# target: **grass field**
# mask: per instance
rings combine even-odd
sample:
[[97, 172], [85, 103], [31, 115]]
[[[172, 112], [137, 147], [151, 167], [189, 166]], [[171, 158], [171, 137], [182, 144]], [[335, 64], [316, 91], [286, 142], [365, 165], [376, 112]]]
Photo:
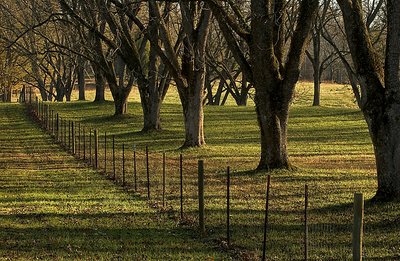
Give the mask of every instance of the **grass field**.
[[170, 260], [188, 260], [227, 259], [227, 255], [212, 248], [197, 238], [194, 232], [184, 227], [176, 227], [176, 223], [149, 207], [146, 201], [137, 196], [125, 192], [91, 169], [85, 164], [79, 162], [65, 152], [60, 151], [58, 145], [53, 145], [49, 136], [38, 129], [25, 114], [25, 109], [20, 105], [0, 104], [1, 131], [0, 144], [0, 260], [63, 260], [67, 259], [100, 260], [156, 260], [160, 258]]
[[[270, 227], [268, 233], [267, 254], [270, 260], [301, 260], [303, 251], [303, 193], [305, 184], [309, 184], [310, 196], [310, 258], [314, 260], [351, 260], [352, 201], [354, 192], [363, 192], [367, 199], [372, 197], [376, 188], [373, 151], [366, 125], [354, 102], [350, 89], [346, 86], [324, 84], [322, 90], [321, 107], [310, 107], [312, 91], [308, 83], [298, 85], [298, 93], [290, 114], [288, 147], [291, 159], [298, 169], [292, 172], [284, 171], [273, 172], [270, 205]], [[259, 153], [259, 135], [253, 106], [235, 107], [230, 100], [228, 107], [205, 107], [205, 132], [207, 145], [200, 149], [189, 149], [182, 152], [184, 156], [185, 212], [185, 223], [172, 228], [171, 233], [194, 231], [196, 226], [197, 190], [197, 159], [205, 159], [206, 189], [206, 216], [207, 238], [194, 242], [205, 242], [209, 247], [222, 245], [225, 238], [225, 170], [229, 164], [232, 171], [232, 250], [220, 250], [222, 260], [227, 252], [235, 260], [238, 253], [250, 259], [257, 259], [261, 253], [263, 215], [266, 173], [251, 171], [257, 166]], [[160, 212], [163, 219], [158, 224], [161, 229], [178, 224], [179, 200], [179, 167], [178, 159], [184, 134], [181, 107], [178, 103], [176, 93], [172, 89], [163, 105], [161, 114], [163, 131], [146, 134], [141, 132], [142, 122], [141, 108], [135, 92], [130, 97], [129, 114], [123, 117], [113, 118], [113, 102], [98, 104], [82, 102], [51, 104], [51, 108], [64, 117], [78, 121], [86, 128], [97, 128], [100, 132], [100, 141], [105, 130], [110, 135], [115, 135], [117, 143], [117, 177], [121, 175], [121, 147], [123, 143], [130, 148], [126, 153], [129, 190], [125, 195], [134, 199], [127, 205], [144, 204], [146, 191], [144, 186], [146, 182], [145, 172], [144, 147], [148, 144], [150, 151], [152, 194], [151, 206], [161, 206], [161, 160], [163, 151], [167, 152], [167, 211]], [[377, 206], [367, 202], [365, 209], [365, 234], [364, 255], [367, 260], [400, 260], [400, 203], [390, 203]], [[139, 188], [138, 194], [133, 192], [132, 148], [134, 143], [137, 147]], [[92, 175], [106, 184], [94, 192], [104, 194], [108, 190], [119, 190], [109, 181], [105, 181], [96, 175]], [[187, 254], [200, 259], [216, 254], [207, 249], [200, 253], [194, 252]], [[174, 237], [163, 241], [178, 245], [182, 242]], [[100, 142], [100, 159], [104, 158], [103, 149], [105, 145]], [[150, 213], [149, 220], [155, 211], [141, 209]], [[110, 176], [111, 168], [109, 162], [107, 172]], [[77, 175], [86, 175], [77, 170]], [[106, 146], [111, 147], [110, 138]], [[190, 242], [196, 250], [196, 243]], [[104, 166], [104, 162], [100, 160], [100, 166]], [[94, 94], [89, 91], [88, 98]], [[16, 217], [10, 217], [13, 223]], [[108, 162], [111, 156], [108, 152]]]

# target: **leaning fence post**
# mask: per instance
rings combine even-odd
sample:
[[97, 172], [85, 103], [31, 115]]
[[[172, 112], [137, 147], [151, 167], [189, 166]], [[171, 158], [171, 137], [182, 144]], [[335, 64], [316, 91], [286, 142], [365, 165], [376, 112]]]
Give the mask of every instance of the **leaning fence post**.
[[308, 185], [305, 185], [305, 197], [304, 216], [304, 260], [307, 261], [308, 259], [308, 195]]
[[199, 159], [198, 164], [198, 190], [199, 210], [199, 230], [201, 235], [205, 235], [205, 225], [204, 218], [205, 220], [204, 195], [204, 161]]
[[361, 193], [355, 193], [354, 196], [354, 214], [353, 235], [353, 239], [352, 237], [353, 245], [353, 261], [360, 261], [362, 260], [362, 256], [363, 234], [363, 227], [364, 209], [364, 205], [363, 194]]
[[264, 228], [263, 248], [263, 252], [262, 261], [265, 261], [266, 259], [266, 245], [267, 233], [268, 221], [269, 203], [270, 182], [270, 175], [268, 175], [267, 178], [267, 187], [266, 198], [265, 211]]
[[98, 143], [98, 133], [97, 129], [94, 129], [94, 144], [95, 148], [94, 146], [95, 158], [95, 169], [98, 169], [98, 148], [99, 150]]

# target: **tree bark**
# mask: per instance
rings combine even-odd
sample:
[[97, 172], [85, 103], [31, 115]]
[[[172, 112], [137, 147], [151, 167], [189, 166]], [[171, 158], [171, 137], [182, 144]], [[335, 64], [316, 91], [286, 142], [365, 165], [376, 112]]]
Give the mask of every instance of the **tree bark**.
[[203, 126], [204, 120], [204, 116], [202, 102], [202, 97], [198, 95], [194, 95], [189, 97], [190, 101], [183, 103], [183, 110], [185, 129], [185, 141], [182, 146], [183, 148], [190, 147], [197, 147], [205, 145], [204, 131]]
[[313, 69], [314, 89], [313, 102], [312, 106], [320, 106], [320, 87], [321, 77], [320, 66], [321, 62], [320, 55], [320, 44], [321, 46], [320, 37], [320, 33], [319, 31], [315, 31], [312, 38], [313, 40], [313, 61], [312, 59]]
[[104, 102], [105, 100], [105, 80], [104, 73], [99, 66], [93, 63], [92, 64], [93, 69], [95, 76], [95, 84], [96, 90], [94, 102]]
[[81, 101], [85, 101], [85, 89], [86, 85], [85, 78], [85, 64], [82, 59], [79, 59], [78, 62], [79, 63], [77, 69], [78, 86], [79, 92], [79, 96], [78, 100]]
[[361, 3], [357, 1], [341, 0], [338, 3], [342, 11], [344, 21], [347, 40], [357, 75], [360, 84], [361, 102], [360, 107], [367, 123], [374, 148], [377, 172], [378, 188], [374, 200], [383, 201], [400, 200], [400, 120], [399, 116], [400, 106], [400, 82], [399, 75], [400, 53], [400, 2], [396, 0], [387, 0], [387, 28], [386, 47], [385, 68], [382, 67], [376, 55], [363, 15]]
[[389, 201], [400, 198], [400, 168], [399, 164], [400, 160], [400, 121], [397, 113], [400, 111], [400, 103], [392, 104], [388, 110], [381, 115], [375, 115], [368, 121], [371, 136], [374, 147], [374, 151], [376, 163], [378, 182], [378, 188], [374, 199], [378, 200]]

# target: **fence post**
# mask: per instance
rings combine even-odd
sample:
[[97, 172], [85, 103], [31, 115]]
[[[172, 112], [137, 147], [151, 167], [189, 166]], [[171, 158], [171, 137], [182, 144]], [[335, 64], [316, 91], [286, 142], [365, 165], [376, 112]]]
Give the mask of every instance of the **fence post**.
[[64, 120], [64, 147], [67, 148], [67, 122], [64, 118], [63, 122]]
[[55, 123], [54, 118], [54, 110], [51, 110], [51, 136], [54, 136], [54, 121]]
[[147, 188], [148, 200], [150, 200], [150, 181], [149, 164], [149, 158], [148, 151], [148, 147], [146, 144], [146, 166], [147, 182]]
[[133, 165], [134, 171], [134, 184], [135, 192], [137, 192], [137, 170], [136, 155], [136, 144], [134, 144], [133, 151], [134, 155], [132, 156], [134, 156], [133, 163], [134, 167]]
[[48, 103], [46, 106], [46, 128], [45, 128], [49, 133], [50, 129], [50, 111]]
[[86, 161], [86, 131], [84, 127], [83, 130], [83, 160]]
[[90, 129], [89, 134], [89, 162], [91, 166], [93, 166], [92, 155], [92, 129]]
[[270, 175], [268, 175], [267, 178], [267, 185], [266, 198], [265, 211], [264, 228], [263, 247], [263, 252], [262, 261], [265, 261], [266, 259], [266, 245], [267, 233], [269, 208], [269, 201], [270, 183]]
[[113, 170], [113, 180], [117, 179], [116, 178], [116, 171], [115, 156], [115, 135], [113, 135], [112, 138], [112, 154]]
[[74, 121], [71, 121], [71, 125], [72, 139], [72, 154], [75, 155], [76, 153], [75, 138], [75, 126]]
[[31, 105], [32, 101], [32, 87], [30, 87], [29, 90], [29, 102]]
[[107, 176], [107, 132], [105, 132], [104, 137], [104, 171]]
[[39, 101], [37, 96], [35, 97], [36, 107], [36, 117], [39, 118], [40, 106]]
[[183, 213], [183, 156], [181, 152], [180, 155], [180, 160], [179, 158], [180, 165], [180, 216], [183, 221], [184, 216]]
[[95, 169], [98, 169], [98, 147], [99, 149], [98, 144], [98, 133], [97, 129], [94, 129], [94, 144], [95, 142], [94, 147], [95, 145], [94, 149], [95, 151], [94, 150], [95, 154]]
[[362, 259], [362, 255], [363, 235], [363, 229], [364, 207], [364, 203], [363, 194], [361, 193], [355, 193], [354, 196], [354, 214], [353, 235], [353, 261], [361, 261]]
[[305, 185], [305, 196], [304, 221], [304, 260], [307, 261], [308, 259], [308, 196], [309, 198], [308, 191], [308, 185]]
[[204, 195], [204, 161], [199, 159], [198, 164], [198, 190], [199, 210], [199, 230], [201, 235], [204, 236], [205, 234], [205, 225], [204, 218], [205, 220]]
[[125, 184], [125, 146], [126, 145], [122, 144], [122, 185], [124, 188]]
[[166, 184], [166, 154], [164, 150], [163, 155], [163, 162], [162, 179], [162, 185], [163, 183], [162, 197], [163, 207], [165, 207], [165, 198], [166, 186], [165, 182]]
[[60, 137], [59, 132], [60, 127], [59, 129], [59, 122], [60, 124], [59, 119], [60, 121], [59, 116], [59, 115], [60, 114], [56, 113], [56, 141], [59, 142], [59, 135]]
[[226, 193], [227, 201], [227, 236], [227, 243], [228, 249], [230, 246], [230, 168], [228, 165], [227, 170], [227, 195]]
[[71, 120], [69, 120], [68, 123], [68, 150], [72, 149], [71, 148]]
[[79, 121], [78, 123], [78, 144], [77, 149], [78, 157], [80, 160], [81, 156], [81, 125]]

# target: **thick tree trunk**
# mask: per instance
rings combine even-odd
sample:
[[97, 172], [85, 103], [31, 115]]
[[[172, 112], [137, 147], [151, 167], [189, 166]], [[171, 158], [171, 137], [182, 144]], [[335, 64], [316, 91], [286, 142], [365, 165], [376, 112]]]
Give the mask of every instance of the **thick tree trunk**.
[[289, 102], [284, 102], [276, 99], [276, 93], [271, 95], [264, 93], [256, 93], [256, 107], [257, 117], [261, 133], [261, 155], [259, 164], [257, 169], [260, 170], [264, 169], [268, 170], [275, 169], [293, 169], [289, 161], [287, 149], [287, 126], [288, 120]]
[[383, 115], [375, 114], [367, 120], [369, 127], [370, 133], [374, 147], [374, 151], [376, 163], [378, 182], [378, 189], [374, 198], [375, 200], [382, 201], [389, 201], [400, 198], [400, 135], [399, 137], [400, 129], [400, 120], [397, 113], [400, 111], [400, 104], [396, 104], [391, 106]]
[[93, 65], [92, 64], [95, 75], [95, 82], [96, 92], [94, 101], [97, 102], [101, 102], [105, 101], [105, 79], [104, 74], [101, 70], [97, 65]]
[[77, 70], [78, 85], [79, 93], [79, 101], [84, 101], [85, 99], [85, 77], [84, 68], [84, 64], [79, 64]]
[[121, 98], [114, 101], [115, 109], [115, 111], [114, 116], [123, 115], [127, 113], [127, 99], [125, 98], [126, 99]]
[[197, 147], [205, 145], [204, 131], [203, 126], [204, 118], [202, 102], [196, 97], [192, 97], [190, 103], [183, 105], [183, 110], [185, 129], [185, 141], [182, 147]]
[[141, 102], [143, 113], [143, 117], [144, 125], [142, 131], [147, 132], [152, 131], [156, 131], [161, 130], [160, 112], [162, 100], [156, 95], [151, 96], [147, 95], [144, 91], [140, 91], [141, 98]]

